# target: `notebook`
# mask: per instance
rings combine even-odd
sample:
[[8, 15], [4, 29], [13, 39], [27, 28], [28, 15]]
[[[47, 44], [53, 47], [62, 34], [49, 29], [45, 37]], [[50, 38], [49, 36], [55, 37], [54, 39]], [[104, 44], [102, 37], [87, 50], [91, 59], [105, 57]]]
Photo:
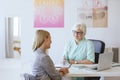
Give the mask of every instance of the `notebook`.
[[93, 67], [90, 68], [93, 70], [100, 71], [108, 69], [112, 67], [113, 55], [113, 53], [112, 52], [109, 52], [101, 54], [100, 53], [99, 58], [98, 65], [97, 65]]

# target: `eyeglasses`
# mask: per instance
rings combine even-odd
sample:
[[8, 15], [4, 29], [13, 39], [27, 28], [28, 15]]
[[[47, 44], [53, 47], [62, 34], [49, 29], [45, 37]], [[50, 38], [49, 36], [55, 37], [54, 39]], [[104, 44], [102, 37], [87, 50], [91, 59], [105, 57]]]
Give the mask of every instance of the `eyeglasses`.
[[73, 34], [82, 35], [84, 33], [82, 32], [78, 32], [74, 30], [72, 30]]

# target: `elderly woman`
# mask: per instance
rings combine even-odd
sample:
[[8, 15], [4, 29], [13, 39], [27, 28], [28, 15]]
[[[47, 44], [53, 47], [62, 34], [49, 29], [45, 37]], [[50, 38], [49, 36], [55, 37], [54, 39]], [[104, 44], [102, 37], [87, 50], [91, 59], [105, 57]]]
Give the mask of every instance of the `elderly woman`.
[[68, 74], [68, 69], [66, 68], [61, 68], [61, 69], [57, 71], [54, 66], [53, 62], [49, 56], [46, 52], [46, 50], [50, 48], [51, 41], [51, 37], [49, 32], [44, 30], [37, 30], [35, 36], [33, 46], [34, 55], [33, 58], [34, 59], [33, 62], [32, 72], [36, 79], [37, 80], [60, 80], [62, 79], [62, 75], [66, 74], [67, 72]]
[[[73, 26], [72, 30], [73, 36], [74, 38], [67, 43], [64, 50], [64, 62], [67, 62], [71, 64], [90, 64], [94, 63], [94, 59], [95, 57], [94, 52], [94, 48], [93, 43], [85, 38], [86, 30], [86, 25], [82, 23], [80, 24], [76, 24], [78, 25]], [[83, 79], [77, 78], [72, 79], [75, 80], [81, 80]]]

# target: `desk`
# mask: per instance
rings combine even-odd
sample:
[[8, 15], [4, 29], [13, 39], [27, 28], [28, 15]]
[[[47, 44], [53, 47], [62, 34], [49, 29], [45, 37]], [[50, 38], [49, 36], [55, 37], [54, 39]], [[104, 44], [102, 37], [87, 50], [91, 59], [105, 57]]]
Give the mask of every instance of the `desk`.
[[[101, 71], [95, 71], [89, 70], [85, 68], [79, 68], [79, 66], [89, 66], [84, 64], [83, 65], [81, 64], [75, 64], [71, 65], [71, 67], [69, 69], [69, 73], [64, 76], [69, 77], [98, 77], [102, 76], [107, 77], [112, 77], [110, 76], [115, 77], [116, 77], [120, 76], [120, 66], [118, 67], [113, 67], [109, 69]], [[91, 66], [93, 65], [88, 65]]]

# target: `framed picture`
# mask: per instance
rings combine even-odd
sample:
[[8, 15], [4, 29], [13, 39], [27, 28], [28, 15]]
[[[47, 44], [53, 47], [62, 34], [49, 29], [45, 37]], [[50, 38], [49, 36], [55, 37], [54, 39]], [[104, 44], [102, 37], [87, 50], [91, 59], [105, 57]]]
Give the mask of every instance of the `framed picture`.
[[107, 0], [82, 0], [80, 5], [82, 5], [78, 8], [77, 9], [77, 18], [78, 22], [83, 22], [89, 27], [107, 27], [108, 25], [108, 11]]
[[34, 0], [34, 9], [35, 7], [34, 16], [34, 28], [60, 28], [64, 27], [64, 0]]

